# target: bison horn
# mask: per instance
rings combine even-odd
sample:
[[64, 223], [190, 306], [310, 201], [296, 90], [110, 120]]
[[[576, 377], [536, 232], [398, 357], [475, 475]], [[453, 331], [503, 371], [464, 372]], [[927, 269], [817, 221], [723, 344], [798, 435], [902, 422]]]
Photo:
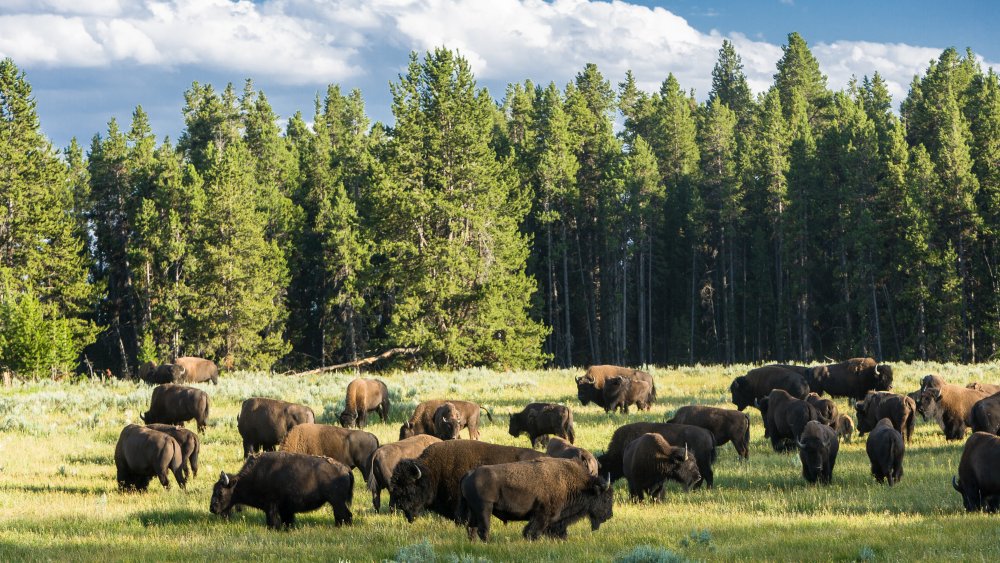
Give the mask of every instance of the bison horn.
[[956, 476], [953, 476], [952, 483], [954, 489], [962, 494], [962, 490], [959, 485], [957, 481]]
[[689, 460], [688, 459], [688, 445], [689, 444], [685, 443], [684, 460], [685, 461]]
[[877, 377], [878, 376], [880, 375], [879, 371], [879, 367], [876, 363], [876, 365], [874, 369], [874, 373]]
[[607, 473], [605, 477], [601, 479], [600, 486], [602, 491], [607, 490], [610, 486], [611, 480], [610, 473]]
[[221, 472], [220, 473], [220, 479], [223, 483], [223, 486], [228, 486], [230, 482], [228, 475], [223, 471]]
[[805, 448], [805, 444], [800, 440], [797, 440], [796, 442], [799, 448]]
[[415, 464], [411, 464], [411, 466], [415, 472], [414, 480], [420, 480], [422, 476], [422, 473], [419, 467], [419, 466], [414, 463]]

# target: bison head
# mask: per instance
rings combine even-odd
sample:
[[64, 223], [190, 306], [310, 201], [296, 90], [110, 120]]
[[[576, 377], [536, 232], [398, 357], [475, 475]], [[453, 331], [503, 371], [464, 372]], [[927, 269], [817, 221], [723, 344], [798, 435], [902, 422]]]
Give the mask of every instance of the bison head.
[[742, 411], [749, 406], [754, 404], [754, 399], [751, 394], [750, 386], [746, 376], [740, 376], [734, 379], [730, 387], [730, 391], [732, 396], [732, 402], [736, 405], [738, 410]]
[[524, 426], [522, 419], [523, 418], [522, 413], [515, 413], [510, 416], [509, 425], [509, 434], [513, 437], [517, 437], [525, 431]]
[[345, 408], [344, 412], [341, 412], [338, 418], [341, 426], [345, 428], [349, 428], [354, 426], [358, 417], [358, 415], [356, 411], [349, 410]]
[[433, 417], [435, 434], [438, 438], [445, 440], [458, 439], [460, 430], [465, 426], [465, 422], [460, 411], [451, 403], [445, 403], [436, 410]]
[[932, 387], [924, 390], [920, 393], [920, 397], [917, 403], [917, 409], [921, 414], [925, 421], [937, 417], [939, 405], [941, 397], [941, 389], [936, 387]]
[[224, 472], [220, 472], [220, 477], [213, 487], [213, 492], [210, 503], [210, 513], [228, 518], [233, 505], [232, 499], [235, 488], [236, 481]]
[[602, 477], [591, 477], [589, 487], [586, 492], [589, 502], [588, 511], [588, 515], [593, 531], [598, 530], [601, 524], [610, 519], [613, 515], [613, 489], [611, 485], [610, 473]]
[[[879, 398], [875, 393], [869, 392], [863, 401], [858, 402], [854, 405], [858, 422], [858, 430], [861, 435], [872, 430], [876, 421], [872, 420], [877, 411]], [[873, 415], [869, 418], [869, 412]]]
[[939, 376], [931, 374], [928, 374], [922, 378], [920, 388], [921, 392], [929, 388], [936, 388], [940, 389], [945, 383], [943, 379]]
[[831, 450], [834, 445], [829, 433], [829, 428], [825, 433], [819, 429], [824, 427], [817, 421], [810, 421], [797, 441], [800, 460], [802, 465], [804, 478], [811, 483], [816, 481], [822, 475], [824, 467], [828, 464], [831, 457]]
[[875, 365], [874, 372], [875, 391], [889, 391], [892, 389], [893, 379], [893, 375], [891, 365], [885, 364]]
[[582, 405], [585, 406], [591, 402], [600, 403], [601, 392], [592, 381], [581, 377], [577, 380], [578, 398]]
[[410, 437], [416, 436], [418, 433], [413, 423], [408, 421], [402, 424], [399, 435], [399, 441]]
[[407, 459], [401, 461], [394, 470], [391, 477], [389, 486], [390, 496], [390, 506], [403, 512], [407, 520], [412, 523], [433, 501], [435, 489], [430, 470], [425, 463], [417, 459]]
[[658, 471], [667, 478], [678, 482], [683, 485], [685, 492], [688, 492], [702, 481], [702, 477], [698, 469], [695, 456], [690, 454], [686, 444], [684, 448], [674, 448], [668, 454], [657, 453]]

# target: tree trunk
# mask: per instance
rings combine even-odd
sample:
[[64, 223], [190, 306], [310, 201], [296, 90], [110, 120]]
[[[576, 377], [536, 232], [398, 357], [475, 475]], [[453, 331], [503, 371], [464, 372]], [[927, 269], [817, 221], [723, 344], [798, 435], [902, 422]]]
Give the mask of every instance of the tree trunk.
[[880, 363], [884, 358], [882, 348], [880, 325], [876, 290], [873, 275], [869, 270], [869, 282], [871, 290], [872, 303], [875, 334], [875, 346], [876, 358]]
[[572, 367], [572, 355], [573, 342], [571, 326], [571, 320], [568, 266], [568, 245], [566, 229], [566, 225], [564, 221], [562, 224], [562, 265], [564, 312], [564, 327], [565, 367]]
[[689, 353], [689, 357], [688, 361], [690, 365], [694, 365], [695, 351], [695, 342], [696, 296], [696, 246], [692, 242], [691, 255], [691, 292], [690, 296], [691, 300], [690, 311]]

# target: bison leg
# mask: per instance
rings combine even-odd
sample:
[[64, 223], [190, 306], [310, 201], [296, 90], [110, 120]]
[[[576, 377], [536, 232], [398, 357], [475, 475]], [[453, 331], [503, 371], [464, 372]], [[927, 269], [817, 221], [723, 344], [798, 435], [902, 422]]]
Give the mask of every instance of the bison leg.
[[289, 506], [284, 506], [279, 509], [279, 516], [281, 520], [283, 525], [287, 528], [291, 528], [295, 523], [295, 512]]
[[478, 531], [478, 535], [481, 541], [486, 542], [489, 540], [491, 520], [493, 504], [484, 502], [478, 507], [478, 511], [470, 508], [469, 523], [471, 527], [473, 520], [475, 523], [475, 527]]
[[167, 469], [163, 468], [158, 472], [157, 476], [163, 488], [169, 490], [170, 486]]
[[470, 439], [475, 440], [479, 440], [480, 434], [477, 425], [471, 424], [467, 426]]
[[642, 502], [644, 496], [643, 489], [635, 486], [630, 480], [628, 483], [628, 488], [631, 501], [636, 502]]
[[376, 483], [371, 490], [372, 496], [373, 506], [376, 513], [380, 512], [381, 502], [381, 489]]
[[265, 510], [266, 526], [272, 529], [278, 529], [282, 526], [282, 521], [277, 503], [270, 503]]
[[530, 540], [537, 540], [542, 533], [547, 529], [554, 519], [554, 516], [548, 508], [537, 502], [533, 508], [531, 517], [528, 523], [523, 530], [523, 537]]
[[335, 526], [340, 526], [345, 524], [350, 525], [353, 521], [353, 515], [351, 511], [344, 500], [340, 499], [334, 499], [331, 503], [334, 512], [335, 520]]
[[243, 442], [243, 451], [244, 459], [249, 458], [250, 454], [253, 449], [253, 444], [244, 439]]

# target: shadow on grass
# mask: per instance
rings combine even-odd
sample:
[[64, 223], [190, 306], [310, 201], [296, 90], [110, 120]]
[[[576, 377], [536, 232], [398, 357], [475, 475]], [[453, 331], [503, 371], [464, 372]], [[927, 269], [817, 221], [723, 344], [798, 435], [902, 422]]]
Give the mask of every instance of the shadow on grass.
[[71, 454], [63, 457], [67, 463], [87, 465], [88, 464], [104, 466], [109, 466], [114, 465], [114, 460], [113, 455], [107, 454]]
[[0, 484], [0, 491], [4, 491], [34, 493], [61, 493], [83, 495], [91, 495], [114, 492], [116, 488], [85, 486], [41, 484], [8, 484]]
[[178, 509], [166, 511], [154, 510], [138, 512], [136, 517], [143, 527], [148, 527], [163, 526], [185, 524], [215, 524], [226, 521], [221, 517], [210, 513], [207, 507], [203, 510], [196, 510]]

